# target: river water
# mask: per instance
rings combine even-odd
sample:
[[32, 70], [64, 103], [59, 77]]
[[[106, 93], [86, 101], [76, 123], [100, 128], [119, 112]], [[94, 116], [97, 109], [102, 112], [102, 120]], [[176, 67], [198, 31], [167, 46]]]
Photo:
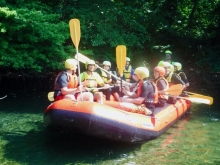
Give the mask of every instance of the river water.
[[15, 96], [8, 97], [0, 101], [0, 165], [7, 165], [144, 165], [148, 164], [163, 165], [177, 164], [196, 165], [215, 165], [220, 164], [220, 106], [216, 103], [211, 106], [200, 104], [193, 104], [189, 112], [166, 132], [156, 139], [140, 144], [124, 144], [89, 138], [84, 136], [74, 135], [67, 133], [58, 133], [47, 131], [44, 126], [43, 121], [43, 112], [50, 103], [47, 99], [47, 93], [43, 92], [39, 94], [30, 95], [23, 97]]

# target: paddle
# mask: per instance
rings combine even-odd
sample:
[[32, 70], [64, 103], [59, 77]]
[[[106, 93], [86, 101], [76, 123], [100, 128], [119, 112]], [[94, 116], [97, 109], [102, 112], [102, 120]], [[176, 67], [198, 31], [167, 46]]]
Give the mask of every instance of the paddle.
[[[85, 64], [86, 62], [90, 60], [89, 58], [79, 53], [78, 54], [78, 58], [76, 54], [75, 56], [75, 59], [77, 59], [81, 62]], [[119, 78], [110, 72], [107, 71], [101, 67], [97, 65], [96, 65], [99, 69], [109, 74], [113, 77], [117, 79], [118, 80], [120, 80], [120, 78]], [[124, 81], [122, 81], [126, 83], [128, 82]]]
[[[118, 45], [116, 48], [116, 60], [117, 66], [119, 73], [119, 74], [121, 78], [121, 89], [122, 87], [122, 82], [123, 72], [125, 68], [126, 62], [126, 47], [123, 45]], [[121, 94], [122, 96], [122, 91]]]
[[[80, 26], [80, 21], [77, 19], [71, 19], [69, 22], [70, 32], [71, 38], [74, 45], [76, 49], [77, 60], [78, 64], [78, 75], [80, 75], [80, 69], [78, 54], [78, 48], [81, 35]], [[79, 84], [81, 84], [80, 80], [79, 79]]]
[[49, 92], [48, 95], [48, 100], [52, 102], [53, 100], [54, 102], [54, 92]]
[[193, 95], [188, 97], [184, 97], [176, 96], [178, 97], [170, 95], [172, 97], [180, 98], [183, 99], [191, 101], [193, 103], [201, 104], [201, 103], [205, 104], [212, 105], [213, 101], [213, 98], [209, 99], [201, 98], [197, 97], [197, 95]]
[[189, 94], [190, 99], [191, 97], [192, 102], [195, 102], [200, 103], [198, 102], [202, 103], [212, 105], [214, 100], [213, 99], [212, 97], [199, 94], [191, 92], [185, 91], [188, 95]]
[[[48, 100], [52, 102], [53, 100], [54, 102], [54, 92], [49, 92], [48, 95]], [[93, 90], [106, 89], [106, 87], [100, 87], [98, 88], [87, 88], [86, 87], [87, 91]], [[115, 86], [113, 86], [108, 87], [111, 88]], [[4, 99], [6, 97], [5, 95]], [[0, 99], [2, 99], [1, 97]]]
[[165, 92], [165, 94], [174, 95], [172, 96], [177, 96], [181, 94], [182, 92], [182, 84], [175, 84], [177, 85], [173, 85], [163, 92]]
[[[76, 54], [78, 57], [78, 48], [81, 36], [80, 23], [81, 22], [77, 19], [71, 19], [69, 22], [70, 32], [71, 38], [74, 45], [76, 49]], [[78, 69], [78, 74], [80, 77], [80, 66], [79, 62], [78, 58], [79, 59], [77, 56]], [[81, 85], [81, 81], [79, 78], [79, 85]], [[82, 94], [82, 91], [79, 92]], [[83, 101], [83, 98], [82, 99]]]

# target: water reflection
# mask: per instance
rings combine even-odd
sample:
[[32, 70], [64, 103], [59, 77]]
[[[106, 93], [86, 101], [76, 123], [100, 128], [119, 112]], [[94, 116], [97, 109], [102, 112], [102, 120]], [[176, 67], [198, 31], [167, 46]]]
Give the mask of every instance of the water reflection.
[[218, 129], [220, 125], [219, 119], [220, 115], [218, 106], [194, 105], [188, 113], [159, 138], [142, 144], [131, 145], [112, 142], [78, 135], [74, 135], [67, 132], [50, 132], [45, 129], [43, 122], [43, 113], [45, 109], [49, 104], [46, 98], [46, 94], [44, 93], [36, 97], [16, 98], [8, 98], [1, 100], [0, 104], [1, 108], [0, 113], [0, 164], [25, 164], [29, 165], [36, 164], [59, 164], [79, 164], [83, 165], [92, 164], [125, 164], [129, 165], [142, 164], [216, 164], [220, 163], [220, 151], [219, 147], [220, 142], [219, 138], [220, 134]]

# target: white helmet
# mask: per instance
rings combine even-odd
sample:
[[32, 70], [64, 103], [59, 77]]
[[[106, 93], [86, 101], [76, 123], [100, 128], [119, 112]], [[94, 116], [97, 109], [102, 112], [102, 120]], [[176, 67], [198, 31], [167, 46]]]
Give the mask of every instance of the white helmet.
[[182, 67], [181, 63], [177, 62], [173, 62], [175, 63], [172, 65], [176, 66], [178, 71], [179, 71], [183, 68]]
[[86, 61], [85, 68], [88, 69], [88, 65], [94, 65], [95, 67], [95, 61], [93, 60], [88, 60], [90, 61]]
[[111, 63], [109, 61], [105, 61], [104, 60], [103, 65], [107, 65], [107, 66], [111, 67]]
[[130, 58], [128, 57], [126, 57], [126, 61], [130, 62]]

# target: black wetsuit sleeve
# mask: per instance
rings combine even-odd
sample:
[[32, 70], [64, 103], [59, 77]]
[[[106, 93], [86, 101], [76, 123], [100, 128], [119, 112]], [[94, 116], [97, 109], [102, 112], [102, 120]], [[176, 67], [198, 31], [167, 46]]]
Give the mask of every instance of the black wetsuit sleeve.
[[184, 73], [180, 73], [181, 80], [186, 83], [189, 83], [187, 78], [185, 74]]
[[171, 78], [171, 82], [174, 84], [180, 84], [185, 85], [185, 83], [175, 74], [173, 74]]
[[157, 82], [157, 85], [158, 91], [161, 91], [167, 88], [167, 82], [166, 84], [165, 80], [161, 79]]
[[147, 83], [143, 83], [140, 96], [141, 97], [145, 98], [149, 95], [150, 91], [150, 85]]

